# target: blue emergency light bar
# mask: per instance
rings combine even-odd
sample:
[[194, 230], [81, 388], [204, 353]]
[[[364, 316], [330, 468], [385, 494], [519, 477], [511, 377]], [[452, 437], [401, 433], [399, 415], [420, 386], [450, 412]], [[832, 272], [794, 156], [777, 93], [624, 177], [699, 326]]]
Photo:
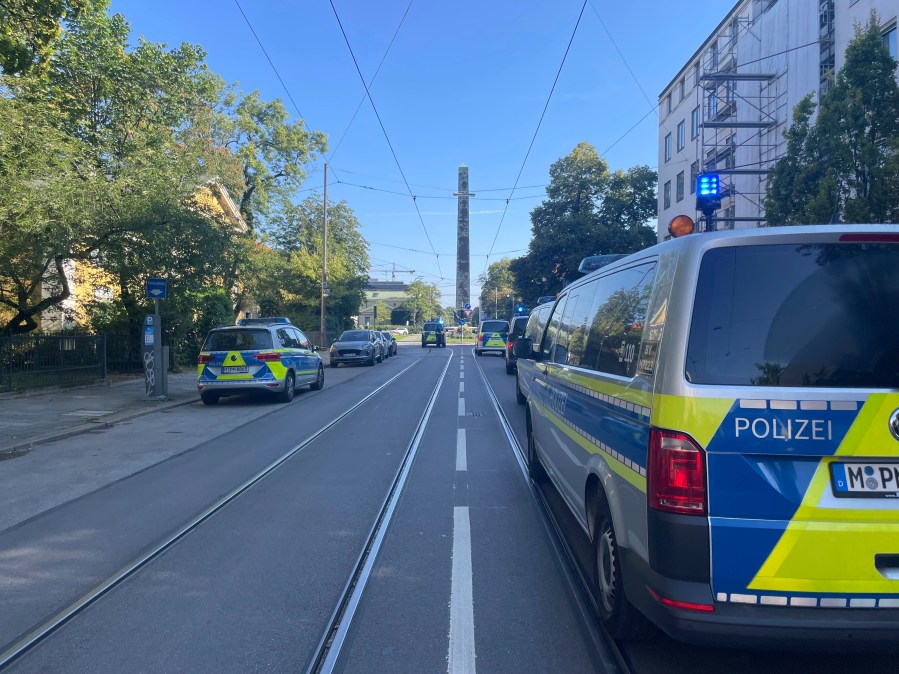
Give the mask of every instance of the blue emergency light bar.
[[697, 196], [705, 198], [716, 198], [720, 197], [720, 189], [719, 176], [716, 174], [702, 174], [697, 177]]

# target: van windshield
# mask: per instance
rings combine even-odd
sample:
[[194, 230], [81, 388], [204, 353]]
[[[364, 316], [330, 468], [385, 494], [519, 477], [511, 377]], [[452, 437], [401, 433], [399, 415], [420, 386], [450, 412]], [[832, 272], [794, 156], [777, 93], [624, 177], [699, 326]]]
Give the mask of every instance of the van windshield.
[[899, 388], [899, 244], [881, 243], [743, 246], [713, 249], [704, 254], [700, 269], [685, 369], [687, 380], [696, 384], [751, 386], [873, 388]]
[[508, 322], [504, 321], [485, 321], [481, 327], [481, 332], [485, 333], [496, 332], [507, 332], [509, 328]]

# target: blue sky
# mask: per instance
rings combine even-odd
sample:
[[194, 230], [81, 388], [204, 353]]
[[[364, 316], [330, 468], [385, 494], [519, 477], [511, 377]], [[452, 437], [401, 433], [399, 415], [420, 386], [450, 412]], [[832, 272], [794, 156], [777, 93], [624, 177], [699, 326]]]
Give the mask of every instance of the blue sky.
[[[530, 211], [543, 200], [550, 164], [567, 155], [581, 140], [593, 144], [614, 169], [657, 164], [658, 113], [652, 112], [659, 94], [730, 8], [731, 0], [704, 3], [706, 11], [688, 11], [695, 3], [648, 0], [630, 3], [589, 0], [529, 156], [524, 161], [583, 4], [583, 0], [411, 0], [332, 0], [366, 82], [371, 80], [395, 32], [397, 36], [370, 90], [400, 168], [367, 99], [350, 123], [365, 92], [329, 0], [238, 0], [291, 94], [307, 126], [329, 135], [329, 201], [345, 201], [357, 214], [375, 269], [398, 269], [397, 280], [421, 279], [439, 285], [446, 306], [455, 299], [457, 169], [464, 162], [470, 170], [471, 228], [472, 305], [476, 305], [480, 288], [477, 278], [491, 261], [524, 254], [531, 236]], [[140, 37], [174, 46], [186, 41], [206, 49], [210, 68], [243, 91], [259, 90], [265, 99], [282, 98], [293, 115], [298, 115], [234, 0], [112, 0], [111, 11], [122, 13], [131, 22], [133, 43]], [[320, 159], [309, 171], [306, 188], [322, 187], [323, 163]], [[372, 271], [374, 278], [389, 279], [390, 272]], [[410, 197], [403, 175], [416, 199]]]

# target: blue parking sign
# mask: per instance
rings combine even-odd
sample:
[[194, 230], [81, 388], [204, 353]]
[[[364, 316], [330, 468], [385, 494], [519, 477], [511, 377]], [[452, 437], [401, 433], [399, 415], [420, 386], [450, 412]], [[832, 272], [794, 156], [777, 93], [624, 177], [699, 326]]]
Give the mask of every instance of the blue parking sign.
[[148, 278], [146, 282], [146, 294], [149, 299], [166, 299], [167, 293], [167, 280], [163, 278]]

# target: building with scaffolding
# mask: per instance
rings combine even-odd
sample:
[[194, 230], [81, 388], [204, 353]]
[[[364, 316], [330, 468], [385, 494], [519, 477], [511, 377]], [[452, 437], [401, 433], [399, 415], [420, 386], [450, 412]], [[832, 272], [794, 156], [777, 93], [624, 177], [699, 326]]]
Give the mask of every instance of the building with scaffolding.
[[858, 25], [865, 25], [876, 11], [885, 43], [896, 59], [897, 12], [899, 5], [896, 0], [739, 0], [659, 96], [659, 141], [658, 240], [668, 239], [667, 225], [679, 214], [691, 217], [702, 231], [708, 227], [695, 207], [696, 176], [704, 172], [720, 175], [722, 202], [713, 219], [717, 230], [765, 226], [763, 203], [768, 171], [786, 151], [784, 132], [792, 118], [793, 107], [810, 92], [816, 100], [828, 90], [833, 74], [842, 66], [845, 50]]

